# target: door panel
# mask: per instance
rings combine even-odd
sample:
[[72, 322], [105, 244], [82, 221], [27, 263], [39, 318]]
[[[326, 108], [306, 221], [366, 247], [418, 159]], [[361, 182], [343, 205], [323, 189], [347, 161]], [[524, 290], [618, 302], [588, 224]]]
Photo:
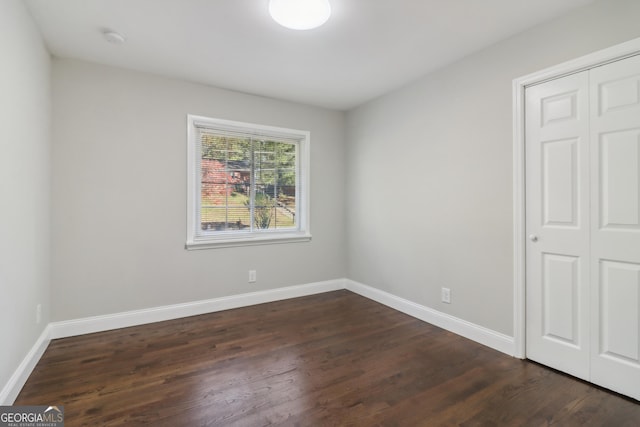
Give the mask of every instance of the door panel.
[[541, 127], [554, 126], [563, 121], [575, 122], [578, 119], [577, 114], [577, 103], [578, 91], [568, 91], [543, 98], [541, 102]]
[[526, 89], [526, 196], [527, 212], [526, 233], [534, 238], [527, 243], [527, 272], [526, 315], [527, 357], [584, 379], [589, 377], [589, 351], [588, 304], [589, 300], [588, 205], [589, 201], [588, 176], [589, 160], [588, 129], [588, 82], [586, 73], [580, 73]]
[[598, 109], [600, 116], [628, 108], [634, 108], [640, 104], [640, 79], [636, 76], [617, 78], [612, 80], [600, 83], [598, 86], [599, 92], [599, 98]]
[[578, 333], [578, 309], [579, 305], [578, 288], [580, 281], [578, 276], [580, 260], [578, 257], [542, 253], [543, 262], [542, 285], [543, 338], [554, 340], [559, 340], [560, 344], [569, 345], [579, 349], [581, 344]]
[[591, 117], [590, 122], [591, 132], [590, 137], [592, 151], [599, 153], [590, 161], [595, 184], [591, 189], [592, 206], [591, 215], [591, 261], [592, 293], [596, 294], [591, 303], [592, 333], [591, 381], [640, 400], [640, 117], [640, 55], [590, 70]]
[[610, 228], [640, 230], [640, 182], [639, 178], [640, 146], [640, 129], [618, 131], [600, 134], [600, 184], [601, 228]]
[[637, 366], [640, 362], [640, 321], [637, 308], [637, 303], [640, 299], [640, 264], [636, 264], [607, 261], [601, 261], [600, 266], [601, 276], [600, 283], [600, 307], [601, 319], [600, 323], [601, 345], [600, 351], [602, 355], [623, 362], [627, 362]]
[[577, 168], [577, 152], [579, 139], [571, 139], [542, 142], [542, 178], [543, 182], [541, 200], [543, 204], [543, 225], [548, 226], [567, 226], [576, 227], [578, 223]]

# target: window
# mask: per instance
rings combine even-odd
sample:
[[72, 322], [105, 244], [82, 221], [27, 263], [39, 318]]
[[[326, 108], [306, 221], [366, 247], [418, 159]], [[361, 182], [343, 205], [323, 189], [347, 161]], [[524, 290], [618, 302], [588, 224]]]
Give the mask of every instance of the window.
[[309, 218], [309, 132], [188, 115], [188, 192], [187, 249], [198, 249], [256, 244], [310, 241]]

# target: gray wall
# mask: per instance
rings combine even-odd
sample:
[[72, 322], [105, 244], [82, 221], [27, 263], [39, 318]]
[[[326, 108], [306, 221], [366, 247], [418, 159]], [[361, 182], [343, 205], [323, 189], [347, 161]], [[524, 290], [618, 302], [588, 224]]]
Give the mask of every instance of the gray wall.
[[[512, 79], [640, 36], [640, 0], [607, 0], [595, 3], [556, 21], [537, 27], [466, 58], [400, 89], [349, 112], [347, 119], [348, 204], [347, 209], [348, 250], [348, 277], [413, 301], [508, 335], [513, 335], [512, 152]], [[452, 305], [440, 303], [441, 286], [451, 288]]]
[[[0, 5], [0, 27], [3, 33], [0, 42], [0, 277], [0, 389], [4, 386], [33, 345], [49, 320], [50, 240], [50, 124], [51, 112], [50, 89], [50, 57], [33, 22], [21, 0], [1, 0]], [[42, 323], [36, 324], [36, 304], [43, 304]]]
[[[57, 321], [192, 301], [340, 278], [346, 276], [344, 189], [344, 113], [273, 100], [160, 77], [73, 60], [55, 59], [53, 63], [53, 95], [52, 320]], [[311, 228], [313, 240], [307, 243], [186, 251], [186, 115], [190, 114], [307, 130], [311, 131]], [[248, 269], [257, 269], [258, 283], [247, 284]]]

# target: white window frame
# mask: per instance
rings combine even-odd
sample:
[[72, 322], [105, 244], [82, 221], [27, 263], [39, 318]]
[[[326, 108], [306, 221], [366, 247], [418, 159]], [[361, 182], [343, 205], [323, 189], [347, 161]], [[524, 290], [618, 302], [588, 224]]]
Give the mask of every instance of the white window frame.
[[[191, 250], [266, 244], [302, 242], [311, 241], [310, 222], [310, 132], [306, 131], [227, 120], [194, 115], [187, 115], [187, 122], [187, 232], [186, 249]], [[207, 128], [231, 131], [239, 131], [245, 134], [252, 134], [257, 136], [296, 141], [296, 209], [297, 227], [293, 229], [271, 230], [263, 230], [251, 232], [242, 231], [208, 232], [201, 230], [201, 151], [198, 128]]]

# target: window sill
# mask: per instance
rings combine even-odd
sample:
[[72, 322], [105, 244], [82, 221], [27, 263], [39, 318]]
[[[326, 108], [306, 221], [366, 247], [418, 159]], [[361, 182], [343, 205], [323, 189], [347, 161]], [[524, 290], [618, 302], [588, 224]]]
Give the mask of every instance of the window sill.
[[187, 241], [185, 245], [185, 249], [190, 250], [197, 250], [248, 246], [277, 244], [306, 242], [311, 241], [311, 234], [307, 233], [280, 233], [278, 234], [272, 234], [245, 236], [239, 236], [233, 237], [229, 236], [219, 237], [202, 237]]

